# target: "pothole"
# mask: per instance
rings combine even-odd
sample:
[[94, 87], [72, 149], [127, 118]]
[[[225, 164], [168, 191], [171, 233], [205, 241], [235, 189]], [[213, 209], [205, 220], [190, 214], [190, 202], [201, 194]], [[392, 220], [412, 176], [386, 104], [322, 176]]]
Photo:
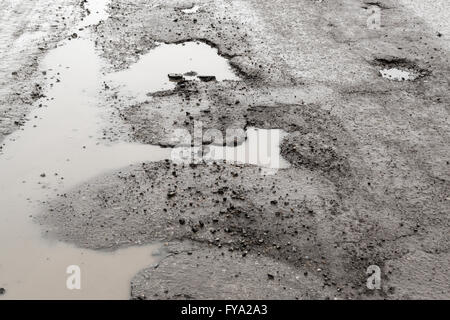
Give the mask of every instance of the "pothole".
[[242, 143], [236, 146], [223, 146], [215, 144], [199, 146], [187, 146], [174, 148], [172, 152], [172, 160], [176, 162], [185, 163], [198, 163], [202, 162], [207, 163], [219, 162], [223, 161], [231, 165], [242, 164], [247, 164], [259, 166], [264, 174], [273, 174], [280, 169], [289, 168], [290, 164], [281, 156], [280, 147], [281, 141], [289, 134], [280, 129], [268, 129], [248, 128], [245, 133], [247, 139]]
[[173, 90], [176, 86], [176, 82], [183, 81], [226, 81], [224, 80], [236, 81], [241, 80], [234, 73], [227, 59], [218, 54], [218, 49], [199, 41], [189, 41], [178, 44], [170, 44], [160, 43], [157, 47], [141, 57], [140, 60], [125, 70], [114, 73], [107, 77], [110, 86], [119, 88], [121, 94], [141, 100], [147, 99], [149, 94], [160, 91]]
[[375, 59], [372, 63], [376, 66], [382, 68], [379, 72], [382, 77], [390, 80], [397, 81], [413, 81], [426, 76], [430, 74], [429, 71], [420, 67], [415, 63], [407, 59], [394, 57], [387, 57], [383, 58], [379, 58]]

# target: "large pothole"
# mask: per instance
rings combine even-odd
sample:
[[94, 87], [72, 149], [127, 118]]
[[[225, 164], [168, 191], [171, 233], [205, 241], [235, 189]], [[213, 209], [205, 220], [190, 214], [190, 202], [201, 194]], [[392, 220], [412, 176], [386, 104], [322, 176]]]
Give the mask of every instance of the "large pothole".
[[110, 75], [107, 78], [110, 85], [114, 87], [118, 87], [121, 94], [128, 97], [132, 97], [138, 100], [143, 100], [148, 99], [150, 94], [161, 91], [171, 90], [176, 87], [177, 82], [184, 81], [222, 81], [227, 80], [236, 81], [240, 79], [233, 71], [227, 59], [219, 55], [217, 49], [203, 42], [197, 41], [189, 41], [176, 44], [171, 44], [159, 43], [157, 47], [141, 57], [138, 61], [127, 69]]

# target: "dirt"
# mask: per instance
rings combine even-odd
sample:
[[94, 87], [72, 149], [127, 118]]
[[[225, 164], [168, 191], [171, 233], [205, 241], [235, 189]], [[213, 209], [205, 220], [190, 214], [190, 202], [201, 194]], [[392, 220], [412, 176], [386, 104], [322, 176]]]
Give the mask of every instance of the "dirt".
[[[109, 10], [109, 18], [93, 28], [97, 48], [113, 72], [127, 69], [160, 43], [180, 43], [197, 40], [217, 48], [220, 55], [227, 59], [240, 81], [180, 82], [173, 90], [149, 93], [147, 102], [135, 102], [120, 96], [120, 89], [108, 87], [102, 93], [106, 105], [114, 108], [105, 138], [171, 147], [173, 131], [182, 127], [193, 133], [194, 122], [202, 122], [205, 129], [249, 128], [282, 129], [289, 134], [281, 145], [281, 154], [292, 166], [271, 175], [261, 175], [261, 167], [221, 163], [182, 165], [168, 161], [140, 164], [95, 178], [54, 199], [38, 220], [47, 235], [90, 249], [116, 248], [159, 241], [168, 242], [172, 252], [157, 267], [151, 266], [135, 276], [131, 284], [131, 297], [137, 299], [193, 298], [368, 299], [450, 298], [449, 237], [450, 180], [449, 55], [445, 40], [433, 27], [396, 1], [380, 1], [382, 24], [380, 30], [371, 30], [366, 25], [370, 3], [358, 0], [331, 1], [285, 0], [282, 5], [272, 1], [197, 1], [199, 11], [185, 14], [181, 9], [192, 7], [192, 1], [113, 1]], [[379, 71], [391, 68], [407, 69], [421, 75], [410, 81], [392, 81], [381, 76]], [[382, 288], [374, 291], [366, 287], [366, 270], [371, 265], [379, 265], [382, 271]]]

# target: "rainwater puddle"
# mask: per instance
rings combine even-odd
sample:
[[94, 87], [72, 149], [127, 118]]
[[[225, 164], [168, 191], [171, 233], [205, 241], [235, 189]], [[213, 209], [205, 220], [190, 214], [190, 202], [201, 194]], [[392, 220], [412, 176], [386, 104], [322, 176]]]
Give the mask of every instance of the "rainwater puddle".
[[[0, 286], [7, 291], [0, 298], [11, 299], [48, 299], [52, 298], [67, 299], [129, 299], [130, 280], [139, 270], [158, 261], [158, 255], [161, 248], [159, 244], [135, 247], [109, 252], [80, 249], [68, 244], [43, 239], [41, 235], [42, 229], [32, 221], [31, 217], [40, 213], [43, 201], [54, 199], [56, 195], [106, 171], [145, 161], [157, 161], [170, 158], [170, 151], [153, 146], [126, 143], [107, 145], [101, 143], [101, 127], [104, 122], [98, 96], [103, 83], [102, 62], [87, 34], [82, 31], [77, 39], [64, 42], [46, 56], [41, 67], [47, 79], [46, 97], [37, 102], [43, 105], [29, 114], [30, 119], [21, 130], [16, 131], [6, 139], [0, 154], [0, 250]], [[66, 285], [67, 276], [66, 270], [69, 265], [78, 265], [81, 269], [81, 290], [67, 290]], [[102, 14], [90, 16], [91, 22], [98, 21]]]
[[157, 47], [141, 57], [140, 60], [125, 70], [110, 75], [106, 78], [111, 82], [111, 85], [120, 87], [122, 94], [141, 100], [148, 100], [147, 94], [159, 91], [170, 90], [176, 88], [176, 83], [170, 80], [169, 75], [179, 75], [180, 77], [184, 74], [197, 74], [194, 76], [187, 76], [186, 80], [200, 81], [200, 78], [205, 77], [214, 76], [217, 81], [229, 80], [236, 81], [240, 80], [233, 72], [227, 59], [219, 55], [217, 49], [202, 42], [191, 41], [179, 44], [166, 44], [162, 43]]
[[[203, 151], [199, 152], [201, 148], [191, 147], [180, 147], [173, 149], [172, 158], [174, 161], [181, 162], [197, 161], [201, 160], [208, 163], [224, 161], [229, 164], [248, 164], [261, 167], [263, 175], [275, 174], [280, 169], [289, 168], [289, 162], [282, 157], [280, 153], [280, 145], [283, 139], [288, 135], [285, 131], [278, 129], [269, 129], [248, 128], [246, 132], [246, 138], [245, 142], [237, 146], [221, 146], [215, 145], [203, 146]], [[204, 154], [201, 158], [197, 158], [198, 154]], [[194, 152], [198, 153], [194, 156]]]
[[386, 78], [390, 80], [399, 81], [406, 81], [410, 80], [411, 81], [416, 79], [417, 77], [414, 73], [407, 71], [401, 70], [396, 68], [392, 68], [390, 69], [386, 69], [380, 70], [380, 73], [383, 78]]

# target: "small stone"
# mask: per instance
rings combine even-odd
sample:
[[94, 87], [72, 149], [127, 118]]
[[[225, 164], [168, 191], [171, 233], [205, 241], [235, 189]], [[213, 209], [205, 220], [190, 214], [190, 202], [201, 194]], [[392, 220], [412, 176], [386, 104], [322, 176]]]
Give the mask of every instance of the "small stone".
[[176, 195], [176, 191], [170, 191], [167, 193], [167, 197], [170, 198], [174, 197]]
[[204, 82], [208, 82], [215, 81], [216, 79], [216, 77], [214, 76], [208, 76], [202, 75], [204, 76], [198, 76], [198, 79]]
[[4, 288], [0, 288], [0, 295], [2, 295], [6, 293], [6, 290]]
[[184, 80], [184, 76], [181, 74], [175, 73], [172, 73], [168, 74], [168, 76], [171, 81], [180, 81]]

